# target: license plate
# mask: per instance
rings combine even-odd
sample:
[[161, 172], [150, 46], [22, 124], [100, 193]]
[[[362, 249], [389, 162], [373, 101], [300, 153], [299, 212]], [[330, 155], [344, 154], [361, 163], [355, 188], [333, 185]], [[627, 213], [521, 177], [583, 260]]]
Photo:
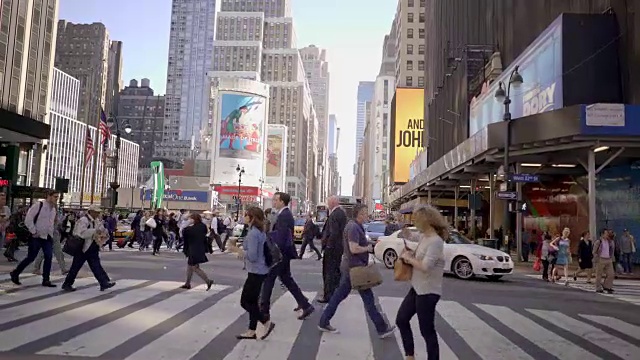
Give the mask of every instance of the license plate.
[[502, 264], [502, 268], [505, 269], [509, 269], [510, 267], [510, 265], [508, 264]]

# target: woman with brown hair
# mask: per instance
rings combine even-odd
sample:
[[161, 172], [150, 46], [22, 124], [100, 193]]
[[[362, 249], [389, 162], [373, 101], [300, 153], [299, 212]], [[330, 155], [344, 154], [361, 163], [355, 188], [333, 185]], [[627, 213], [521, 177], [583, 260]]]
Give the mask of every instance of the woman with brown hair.
[[212, 287], [213, 281], [209, 279], [204, 271], [198, 266], [209, 261], [206, 255], [207, 249], [207, 226], [203, 223], [200, 215], [195, 213], [190, 215], [188, 221], [189, 225], [183, 230], [184, 246], [183, 251], [188, 260], [187, 275], [185, 284], [180, 288], [187, 289], [191, 289], [191, 280], [194, 273], [201, 277], [205, 282], [207, 291]]
[[428, 359], [439, 359], [439, 344], [434, 322], [436, 305], [442, 294], [443, 275], [445, 262], [444, 257], [444, 239], [448, 238], [448, 223], [436, 208], [428, 206], [416, 209], [413, 213], [414, 223], [419, 232], [413, 234], [406, 228], [402, 230], [401, 234], [403, 238], [412, 240], [418, 243], [416, 251], [405, 249], [400, 258], [412, 267], [411, 288], [401, 304], [396, 317], [396, 324], [400, 332], [405, 353], [406, 359], [411, 360], [415, 359], [413, 334], [410, 323], [412, 317], [417, 314], [420, 331], [426, 342]]
[[[271, 333], [275, 326], [260, 310], [259, 303], [259, 298], [263, 282], [269, 272], [269, 267], [266, 262], [265, 251], [265, 244], [267, 240], [264, 211], [257, 207], [252, 207], [247, 209], [244, 215], [244, 223], [249, 226], [249, 230], [243, 241], [243, 250], [239, 251], [239, 256], [244, 259], [247, 272], [247, 278], [244, 284], [241, 296], [241, 307], [249, 313], [249, 328], [245, 333], [235, 336], [239, 339], [257, 339], [258, 337], [262, 340], [266, 339]], [[256, 332], [258, 322], [263, 323], [264, 331], [259, 337]]]

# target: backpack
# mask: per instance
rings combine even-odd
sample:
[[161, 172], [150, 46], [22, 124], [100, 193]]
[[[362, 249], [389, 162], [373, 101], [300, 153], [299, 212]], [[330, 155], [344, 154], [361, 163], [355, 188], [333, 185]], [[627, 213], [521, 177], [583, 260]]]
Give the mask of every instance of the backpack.
[[269, 268], [270, 270], [277, 265], [283, 260], [283, 256], [278, 246], [267, 236], [266, 240], [264, 244], [264, 249], [265, 263]]
[[221, 235], [226, 231], [226, 227], [223, 222], [223, 219], [219, 217], [218, 217], [216, 222], [217, 224], [217, 229], [216, 229], [218, 234]]

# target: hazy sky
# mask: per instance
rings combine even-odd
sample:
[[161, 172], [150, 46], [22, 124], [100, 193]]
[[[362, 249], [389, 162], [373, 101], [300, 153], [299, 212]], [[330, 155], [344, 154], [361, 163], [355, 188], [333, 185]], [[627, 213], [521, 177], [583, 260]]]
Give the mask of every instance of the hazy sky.
[[[381, 61], [383, 37], [390, 29], [397, 4], [396, 0], [292, 0], [298, 47], [302, 47], [311, 44], [327, 49], [331, 75], [330, 98], [330, 113], [336, 114], [341, 133], [338, 151], [340, 173], [343, 179], [342, 194], [350, 195], [353, 182], [353, 164], [355, 160], [355, 132], [357, 83], [364, 80], [375, 80]], [[59, 18], [78, 23], [102, 22], [107, 26], [111, 39], [123, 41], [123, 81], [126, 86], [130, 79], [149, 78], [156, 93], [164, 94], [165, 89], [171, 4], [171, 0], [60, 0]]]

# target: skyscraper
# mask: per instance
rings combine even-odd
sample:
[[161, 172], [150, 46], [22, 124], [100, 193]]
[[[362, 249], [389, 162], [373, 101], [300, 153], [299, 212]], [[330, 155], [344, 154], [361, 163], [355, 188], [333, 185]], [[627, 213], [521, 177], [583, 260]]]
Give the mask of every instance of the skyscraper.
[[109, 58], [111, 42], [105, 25], [101, 23], [83, 24], [75, 24], [61, 19], [58, 23], [57, 41], [55, 53], [55, 67], [80, 81], [80, 95], [78, 107], [78, 120], [96, 127], [99, 121], [99, 114], [101, 108], [108, 112], [107, 106], [113, 102], [114, 93], [108, 94], [108, 84], [118, 80], [109, 80]]
[[209, 101], [205, 94], [207, 83], [207, 72], [212, 70], [213, 49], [215, 37], [216, 23], [216, 15], [220, 8], [220, 0], [193, 0], [189, 1], [173, 0], [172, 9], [168, 59], [164, 131], [163, 136], [163, 143], [157, 147], [157, 152], [172, 154], [168, 158], [175, 161], [193, 157], [198, 148], [201, 128], [208, 122], [203, 117], [203, 109]]
[[398, 5], [391, 31], [391, 36], [395, 36], [395, 49], [396, 53], [395, 60], [395, 75], [397, 87], [413, 87], [424, 88], [425, 52], [425, 1], [403, 0], [398, 0]]
[[338, 163], [337, 150], [339, 139], [339, 130], [336, 116], [332, 113], [329, 117], [327, 134], [328, 142], [328, 167], [327, 169], [329, 186], [328, 187], [328, 195], [340, 195], [340, 178], [338, 168]]
[[314, 44], [299, 50], [305, 71], [318, 121], [318, 160], [317, 165], [319, 178], [318, 180], [320, 201], [323, 202], [327, 196], [329, 182], [328, 184], [327, 162], [328, 158], [327, 141], [328, 116], [329, 100], [329, 91], [330, 79], [328, 62], [326, 60], [326, 50], [318, 48]]
[[366, 117], [366, 103], [372, 101], [375, 87], [375, 82], [371, 81], [361, 81], [358, 86], [357, 99], [357, 108], [356, 131], [356, 147], [355, 149], [356, 157], [358, 157], [361, 151], [363, 141], [367, 118]]
[[321, 197], [313, 184], [317, 184], [318, 132], [318, 121], [309, 85], [305, 78], [304, 66], [297, 47], [291, 12], [290, 0], [221, 0], [221, 10], [218, 16], [216, 39], [214, 48], [212, 77], [239, 77], [257, 80], [270, 85], [269, 123], [286, 125], [288, 130], [286, 189], [282, 189], [304, 204], [315, 202]]
[[106, 98], [107, 102], [105, 109], [106, 112], [116, 114], [119, 94], [123, 87], [122, 76], [122, 69], [123, 55], [122, 51], [123, 45], [122, 41], [111, 41], [108, 56], [108, 71], [107, 94]]
[[338, 128], [337, 119], [335, 114], [330, 114], [329, 116], [327, 133], [328, 143], [327, 141], [328, 147], [328, 154], [331, 155], [337, 153], [338, 138], [337, 140], [338, 134]]

